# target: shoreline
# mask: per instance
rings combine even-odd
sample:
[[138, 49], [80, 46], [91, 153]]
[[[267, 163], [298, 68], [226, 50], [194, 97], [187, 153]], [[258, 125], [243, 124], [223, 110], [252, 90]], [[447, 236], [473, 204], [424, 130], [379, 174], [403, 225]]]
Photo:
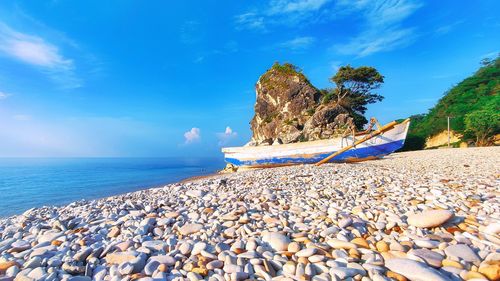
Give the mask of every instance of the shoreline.
[[23, 214], [0, 219], [0, 277], [36, 280], [43, 278], [58, 280], [116, 280], [126, 278], [145, 280], [172, 280], [176, 278], [187, 278], [192, 281], [204, 279], [241, 281], [245, 279], [331, 281], [344, 278], [383, 280], [404, 276], [409, 279], [423, 275], [428, 280], [468, 279], [472, 277], [492, 277], [500, 262], [498, 231], [500, 227], [500, 192], [495, 188], [500, 182], [500, 147], [491, 147], [395, 153], [381, 160], [349, 164], [326, 164], [320, 167], [308, 165], [255, 170], [229, 174], [211, 174], [187, 178], [176, 183], [88, 201], [78, 201], [62, 206], [50, 206], [27, 211]]
[[0, 220], [9, 218], [9, 217], [21, 215], [23, 213], [29, 210], [34, 209], [46, 207], [62, 207], [70, 204], [76, 202], [83, 201], [102, 200], [107, 198], [112, 197], [123, 195], [139, 191], [145, 191], [150, 189], [161, 188], [165, 186], [177, 183], [185, 183], [199, 179], [208, 178], [213, 176], [217, 176], [220, 169], [217, 169], [213, 171], [207, 170], [205, 174], [194, 176], [187, 176], [184, 178], [177, 179], [173, 179], [160, 183], [148, 185], [135, 185], [134, 190], [132, 191], [124, 191], [112, 192], [107, 195], [99, 195], [86, 198], [82, 198], [82, 197], [70, 200], [66, 200], [65, 202], [58, 202], [46, 204], [35, 206], [13, 213], [5, 215], [0, 215]]

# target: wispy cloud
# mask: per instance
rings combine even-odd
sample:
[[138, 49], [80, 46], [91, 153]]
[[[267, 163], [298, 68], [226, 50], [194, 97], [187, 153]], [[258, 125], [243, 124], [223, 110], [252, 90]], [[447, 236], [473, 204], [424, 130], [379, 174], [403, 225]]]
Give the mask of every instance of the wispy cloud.
[[454, 29], [459, 25], [463, 23], [465, 21], [463, 20], [459, 20], [461, 21], [452, 22], [454, 23], [444, 25], [439, 27], [435, 30], [435, 34], [439, 35], [443, 35], [448, 33], [452, 31]]
[[306, 36], [302, 37], [297, 37], [293, 39], [284, 42], [280, 44], [279, 45], [280, 48], [285, 48], [294, 51], [301, 51], [307, 49], [314, 44], [315, 40], [316, 41], [314, 37]]
[[268, 31], [270, 25], [294, 25], [299, 23], [303, 24], [314, 17], [328, 3], [333, 1], [331, 0], [272, 0], [262, 7], [248, 11], [235, 17], [236, 28], [241, 30], [243, 29], [259, 31]]
[[188, 20], [181, 25], [180, 32], [180, 39], [182, 43], [190, 45], [190, 44], [194, 44], [198, 42], [202, 39], [202, 34], [200, 28], [201, 28], [201, 24], [197, 21], [192, 20]]
[[77, 88], [81, 86], [81, 81], [74, 75], [74, 64], [72, 60], [63, 56], [59, 48], [55, 45], [38, 36], [31, 35], [17, 31], [0, 21], [0, 53], [13, 59], [32, 66], [47, 74], [50, 78], [59, 83], [66, 88]]
[[378, 52], [387, 51], [406, 46], [414, 42], [417, 36], [413, 27], [403, 27], [402, 23], [417, 10], [423, 5], [415, 0], [373, 0], [369, 1], [365, 0], [351, 1], [343, 0], [338, 3], [337, 8], [341, 14], [348, 16], [359, 16], [363, 22], [364, 29], [358, 34], [350, 39], [347, 43], [335, 45], [334, 49], [342, 54], [351, 55], [355, 55], [359, 57], [367, 56]]
[[6, 99], [10, 96], [12, 95], [1, 91], [0, 92], [0, 100]]
[[193, 127], [192, 129], [184, 133], [184, 137], [185, 139], [184, 144], [190, 144], [199, 141], [201, 138], [201, 133], [199, 128]]
[[239, 30], [245, 30], [245, 29], [249, 30], [266, 31], [265, 18], [261, 15], [255, 12], [246, 12], [246, 13], [238, 15], [235, 18], [236, 28]]
[[274, 0], [270, 2], [270, 5], [266, 13], [272, 15], [276, 14], [305, 13], [312, 12], [318, 10], [331, 0]]
[[221, 146], [226, 144], [230, 141], [238, 136], [237, 132], [234, 132], [228, 125], [223, 133], [216, 133], [216, 135], [219, 141], [218, 142], [219, 146]]

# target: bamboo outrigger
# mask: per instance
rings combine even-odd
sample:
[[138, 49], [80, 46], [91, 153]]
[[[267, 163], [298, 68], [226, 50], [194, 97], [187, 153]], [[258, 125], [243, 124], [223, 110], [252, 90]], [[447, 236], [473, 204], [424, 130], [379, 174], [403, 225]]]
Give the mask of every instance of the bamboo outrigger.
[[325, 158], [315, 164], [317, 166], [319, 166], [327, 162], [333, 158], [352, 148], [369, 140], [376, 136], [377, 136], [393, 128], [397, 124], [396, 120], [391, 122], [383, 126], [378, 128], [379, 129], [375, 131], [371, 133], [370, 133], [361, 139], [354, 142], [353, 144], [343, 148], [341, 150], [337, 151]]

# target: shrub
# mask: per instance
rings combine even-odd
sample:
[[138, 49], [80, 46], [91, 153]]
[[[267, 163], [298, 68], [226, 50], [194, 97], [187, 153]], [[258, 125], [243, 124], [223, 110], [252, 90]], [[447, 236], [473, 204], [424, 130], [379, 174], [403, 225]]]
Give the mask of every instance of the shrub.
[[483, 110], [475, 111], [470, 113], [465, 116], [465, 125], [466, 131], [470, 132], [476, 139], [476, 146], [483, 146], [488, 145], [491, 138], [500, 128], [500, 113], [491, 109], [485, 109]]

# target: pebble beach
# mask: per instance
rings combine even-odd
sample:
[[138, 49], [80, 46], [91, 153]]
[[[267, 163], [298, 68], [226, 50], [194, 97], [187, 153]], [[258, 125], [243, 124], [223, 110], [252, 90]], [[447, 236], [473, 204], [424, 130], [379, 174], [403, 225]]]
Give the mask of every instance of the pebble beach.
[[500, 147], [485, 148], [447, 149], [397, 153], [380, 160], [349, 164], [328, 164], [318, 167], [310, 165], [246, 171], [232, 174], [224, 174], [91, 201], [78, 201], [65, 206], [30, 209], [22, 214], [0, 219], [0, 281], [11, 280], [207, 280], [211, 281], [278, 280], [286, 281], [383, 280], [500, 280]]

